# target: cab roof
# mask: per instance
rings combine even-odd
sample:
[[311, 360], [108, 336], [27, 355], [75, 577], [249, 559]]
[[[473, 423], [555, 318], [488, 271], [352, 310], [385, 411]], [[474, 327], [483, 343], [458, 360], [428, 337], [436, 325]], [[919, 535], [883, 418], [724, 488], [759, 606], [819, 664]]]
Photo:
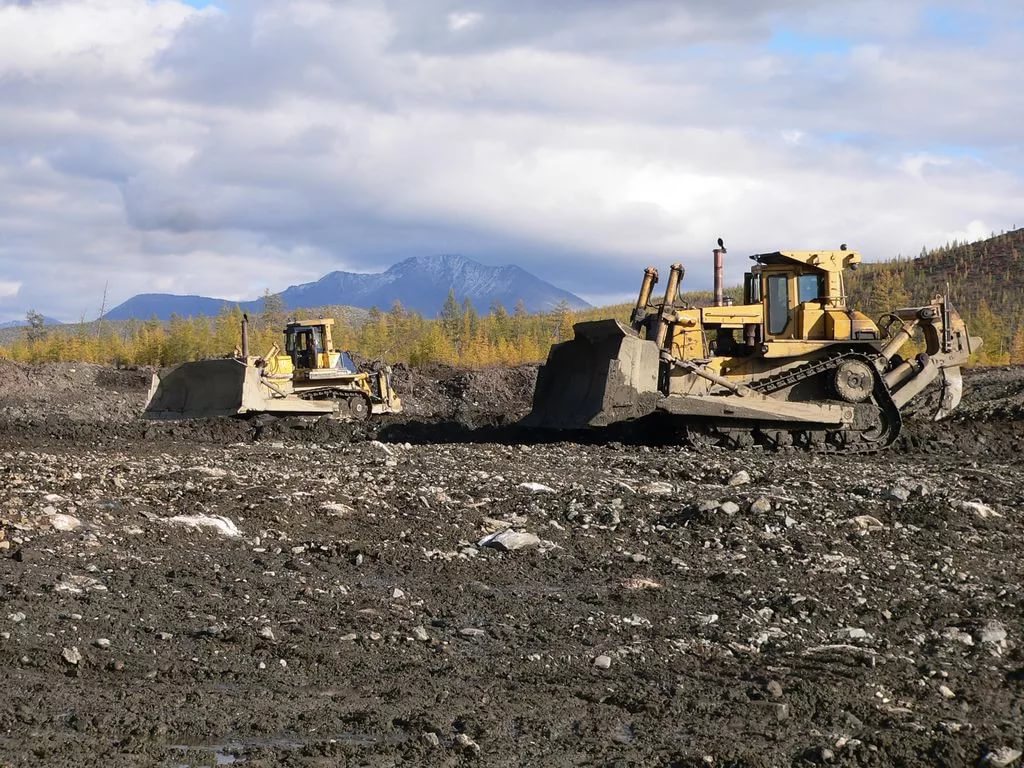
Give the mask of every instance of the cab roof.
[[751, 259], [762, 265], [771, 265], [800, 264], [813, 267], [828, 272], [837, 272], [862, 262], [860, 252], [845, 250], [820, 250], [818, 251], [778, 251], [752, 255]]
[[286, 324], [286, 329], [291, 328], [300, 327], [333, 326], [335, 321], [330, 318], [321, 318], [319, 319], [311, 319], [295, 320], [291, 321]]

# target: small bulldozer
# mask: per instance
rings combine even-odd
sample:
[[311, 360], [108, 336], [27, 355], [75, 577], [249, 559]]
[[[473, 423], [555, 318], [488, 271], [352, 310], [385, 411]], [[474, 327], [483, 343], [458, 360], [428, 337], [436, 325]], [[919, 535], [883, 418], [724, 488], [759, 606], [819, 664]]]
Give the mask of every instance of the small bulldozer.
[[341, 420], [362, 420], [373, 414], [402, 412], [401, 400], [391, 387], [391, 368], [381, 365], [374, 371], [360, 371], [349, 354], [335, 349], [332, 337], [333, 319], [314, 319], [289, 322], [284, 329], [285, 351], [275, 345], [262, 358], [249, 355], [248, 318], [242, 317], [242, 344], [231, 357], [185, 363], [154, 377], [144, 416], [153, 419], [183, 419], [264, 414], [332, 417]]
[[[629, 326], [613, 319], [576, 323], [572, 340], [555, 345], [540, 370], [527, 425], [563, 429], [598, 427], [645, 417], [670, 419], [679, 426], [683, 441], [695, 447], [804, 447], [836, 452], [875, 451], [892, 444], [901, 432], [901, 410], [937, 379], [941, 384], [935, 418], [942, 419], [958, 406], [962, 393], [961, 365], [981, 346], [981, 338], [970, 337], [964, 322], [945, 295], [924, 306], [894, 309], [876, 322], [847, 305], [843, 272], [860, 264], [861, 254], [845, 249], [821, 251], [778, 251], [751, 256], [755, 266], [745, 275], [741, 305], [727, 298], [723, 286], [725, 248], [722, 240], [714, 251], [714, 306], [691, 307], [679, 298], [685, 269], [672, 264], [662, 300], [651, 300], [659, 272], [647, 268]], [[923, 350], [903, 358], [899, 351], [923, 344]]]

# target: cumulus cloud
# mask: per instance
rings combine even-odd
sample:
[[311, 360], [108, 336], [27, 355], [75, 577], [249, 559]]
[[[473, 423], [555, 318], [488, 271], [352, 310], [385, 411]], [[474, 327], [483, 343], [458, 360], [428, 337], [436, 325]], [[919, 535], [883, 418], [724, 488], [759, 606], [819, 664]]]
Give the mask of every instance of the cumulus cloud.
[[[197, 9], [174, 0], [61, 0], [0, 2], [0, 320], [22, 315], [29, 305], [66, 320], [95, 314], [107, 284], [110, 304], [147, 290], [241, 297], [315, 278], [331, 269], [376, 270], [409, 255], [457, 251], [490, 263], [514, 262], [595, 300], [631, 293], [640, 266], [683, 258], [693, 287], [709, 282], [707, 249], [722, 234], [733, 253], [850, 243], [876, 259], [1023, 223], [1024, 173], [1018, 138], [1024, 103], [1015, 96], [1018, 53], [1024, 34], [1014, 2], [887, 5], [871, 0], [853, 6], [813, 0], [671, 2], [440, 0], [250, 0]], [[737, 258], [728, 265], [734, 280], [744, 267]]]

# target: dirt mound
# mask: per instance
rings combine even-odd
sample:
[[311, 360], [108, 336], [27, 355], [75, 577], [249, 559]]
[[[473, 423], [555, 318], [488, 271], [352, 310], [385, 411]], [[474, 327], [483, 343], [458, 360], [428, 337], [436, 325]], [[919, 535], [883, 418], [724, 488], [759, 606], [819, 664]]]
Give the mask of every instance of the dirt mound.
[[56, 416], [78, 421], [123, 422], [136, 418], [144, 406], [152, 371], [141, 369], [119, 369], [85, 363], [47, 363], [35, 365], [24, 365], [0, 359], [0, 415], [7, 418], [35, 420]]
[[466, 423], [492, 420], [488, 417], [502, 416], [506, 421], [518, 420], [529, 410], [537, 374], [537, 366], [495, 367], [468, 370], [438, 365], [414, 369], [402, 365], [394, 367], [393, 384], [402, 399], [407, 416], [454, 420]]

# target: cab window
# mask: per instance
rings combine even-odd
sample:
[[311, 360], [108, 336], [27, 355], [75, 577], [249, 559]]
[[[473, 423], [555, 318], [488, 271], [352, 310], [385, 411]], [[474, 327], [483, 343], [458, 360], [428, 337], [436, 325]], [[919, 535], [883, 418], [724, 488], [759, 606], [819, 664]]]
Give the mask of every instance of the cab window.
[[768, 332], [773, 335], [779, 334], [783, 332], [788, 322], [789, 314], [788, 275], [768, 275], [767, 280], [768, 308]]
[[761, 295], [760, 276], [752, 273], [745, 273], [744, 299], [744, 303], [748, 305], [753, 304], [757, 304], [761, 302]]
[[823, 275], [812, 274], [810, 275], [803, 275], [798, 278], [798, 303], [811, 302], [825, 297], [825, 280]]

